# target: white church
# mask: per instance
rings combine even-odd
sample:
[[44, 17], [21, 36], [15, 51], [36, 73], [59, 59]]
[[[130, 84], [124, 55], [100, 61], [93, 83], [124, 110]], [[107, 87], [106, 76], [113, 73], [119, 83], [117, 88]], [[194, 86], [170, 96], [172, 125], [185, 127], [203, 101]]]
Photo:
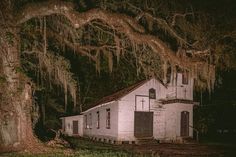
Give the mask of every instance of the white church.
[[181, 142], [185, 138], [189, 138], [193, 137], [193, 108], [194, 104], [193, 97], [193, 79], [190, 79], [188, 73], [177, 73], [173, 82], [165, 84], [158, 80], [153, 78], [139, 82], [127, 88], [121, 90], [111, 95], [105, 97], [95, 103], [93, 107], [83, 112], [79, 115], [74, 116], [62, 117], [62, 129], [63, 133], [69, 136], [79, 136], [91, 138], [95, 140], [117, 144], [124, 143], [137, 143], [143, 139], [154, 139], [162, 142]]

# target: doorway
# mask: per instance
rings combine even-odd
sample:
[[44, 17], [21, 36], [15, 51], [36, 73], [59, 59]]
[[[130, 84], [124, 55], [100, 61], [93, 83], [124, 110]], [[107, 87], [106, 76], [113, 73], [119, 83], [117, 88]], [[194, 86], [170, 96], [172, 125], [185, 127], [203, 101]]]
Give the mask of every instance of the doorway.
[[142, 138], [151, 137], [153, 136], [153, 112], [147, 112], [135, 111], [135, 115], [134, 119], [135, 117], [134, 124], [134, 136], [138, 138]]
[[189, 135], [189, 112], [187, 111], [182, 111], [181, 114], [181, 120], [180, 135], [183, 137], [188, 137]]
[[73, 134], [78, 134], [78, 121], [76, 120], [74, 121], [73, 122]]

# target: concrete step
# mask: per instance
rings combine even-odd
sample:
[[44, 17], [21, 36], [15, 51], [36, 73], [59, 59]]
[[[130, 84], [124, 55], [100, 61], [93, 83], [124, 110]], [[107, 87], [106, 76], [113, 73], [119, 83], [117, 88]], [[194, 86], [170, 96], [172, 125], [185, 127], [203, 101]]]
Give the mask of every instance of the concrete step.
[[158, 144], [158, 141], [156, 140], [152, 137], [148, 138], [139, 138], [138, 140], [138, 144], [143, 145], [157, 144]]

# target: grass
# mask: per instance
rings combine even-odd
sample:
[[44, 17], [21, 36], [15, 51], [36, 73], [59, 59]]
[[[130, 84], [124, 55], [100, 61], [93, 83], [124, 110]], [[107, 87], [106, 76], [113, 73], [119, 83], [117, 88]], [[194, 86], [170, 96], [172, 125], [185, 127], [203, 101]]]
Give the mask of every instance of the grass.
[[89, 150], [79, 150], [81, 151], [77, 151], [72, 154], [66, 154], [63, 152], [57, 152], [59, 151], [52, 153], [35, 154], [30, 154], [26, 153], [22, 154], [10, 153], [12, 154], [6, 154], [0, 157], [63, 157], [67, 156], [84, 157], [128, 157], [133, 156], [123, 152], [117, 152], [107, 151], [93, 152]]
[[67, 138], [73, 149], [74, 150], [69, 151], [65, 149], [56, 149], [52, 152], [42, 153], [42, 154], [22, 153], [9, 153], [0, 155], [0, 157], [62, 157], [66, 156], [85, 157], [141, 157], [146, 157], [146, 155], [134, 154], [133, 152], [125, 150], [120, 147], [114, 145], [91, 141], [86, 139], [76, 138]]
[[46, 153], [39, 154], [31, 153], [14, 153], [0, 154], [0, 157], [63, 157], [67, 156], [82, 157], [161, 157], [192, 157], [190, 156], [199, 157], [236, 157], [236, 146], [231, 146], [219, 144], [220, 145], [215, 145], [209, 144], [211, 145], [198, 144], [191, 146], [192, 145], [172, 144], [165, 144], [144, 146], [140, 145], [115, 145], [99, 142], [92, 141], [88, 139], [80, 138], [66, 137], [67, 141], [71, 144], [72, 149], [58, 148], [53, 148], [52, 151], [48, 151], [48, 149]]
[[121, 147], [110, 144], [108, 144], [100, 142], [96, 142], [88, 140], [82, 139], [68, 138], [68, 140], [71, 144], [74, 149], [83, 157], [114, 157], [125, 157], [136, 156], [138, 157], [138, 155], [137, 155], [132, 152], [130, 152], [121, 148]]

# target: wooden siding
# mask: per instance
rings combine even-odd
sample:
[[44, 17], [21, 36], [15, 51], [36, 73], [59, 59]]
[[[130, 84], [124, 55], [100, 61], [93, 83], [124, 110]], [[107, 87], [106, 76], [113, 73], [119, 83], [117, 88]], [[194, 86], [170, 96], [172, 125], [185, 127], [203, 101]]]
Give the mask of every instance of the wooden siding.
[[182, 75], [183, 74], [179, 73], [177, 75], [177, 81], [175, 80], [176, 78], [174, 78], [174, 81], [167, 85], [167, 89], [166, 98], [169, 99], [182, 99], [193, 100], [193, 83], [194, 83], [193, 79], [189, 79], [188, 82], [188, 84], [183, 84], [182, 81]]
[[[189, 125], [192, 126], [193, 126], [193, 105], [194, 104], [173, 103], [175, 104], [168, 104], [164, 105], [165, 110], [165, 124], [166, 122], [165, 131], [165, 136], [162, 138], [166, 138], [173, 139], [177, 138], [181, 136], [180, 134], [181, 126], [181, 112], [184, 111], [188, 111], [189, 113]], [[193, 132], [192, 128], [189, 128], [189, 136], [193, 137]]]
[[78, 134], [76, 135], [83, 136], [83, 115], [78, 115], [76, 116], [72, 116], [60, 118], [64, 121], [65, 126], [63, 127], [65, 128], [64, 133], [68, 135], [69, 136], [75, 135], [73, 133], [73, 121], [78, 121]]
[[[104, 104], [100, 106], [98, 106], [90, 110], [83, 112], [84, 117], [86, 114], [89, 118], [90, 113], [92, 117], [92, 123], [91, 128], [85, 128], [85, 124], [83, 128], [84, 134], [85, 136], [101, 138], [106, 138], [114, 140], [116, 140], [118, 136], [118, 103], [116, 100], [115, 102]], [[106, 125], [106, 113], [107, 109], [110, 109], [110, 128], [107, 128]], [[99, 124], [99, 128], [97, 128], [97, 113], [99, 110], [99, 116], [100, 120]]]
[[[144, 96], [149, 97], [149, 89], [153, 88], [154, 89], [156, 90], [156, 99], [161, 99], [165, 98], [166, 94], [166, 92], [165, 94], [166, 89], [160, 82], [154, 79], [151, 79], [143, 85], [133, 91], [119, 100], [119, 113], [118, 120], [119, 124], [118, 129], [119, 140], [124, 141], [122, 140], [132, 141], [136, 140], [135, 136], [134, 135], [134, 116], [135, 118], [134, 112], [136, 111], [135, 104], [136, 100], [135, 99], [137, 95], [141, 95]], [[150, 106], [154, 106], [152, 105], [157, 102], [156, 101], [155, 99], [150, 99], [149, 102]], [[154, 121], [156, 120], [154, 119], [153, 119]]]
[[[180, 103], [162, 104], [157, 99], [165, 99], [168, 92], [164, 86], [154, 79], [152, 79], [137, 89], [122, 98], [119, 102], [119, 118], [118, 135], [120, 140], [127, 140], [131, 141], [136, 139], [134, 136], [134, 121], [135, 101], [135, 95], [144, 95], [148, 96], [150, 87], [156, 89], [156, 99], [149, 99], [150, 107], [150, 111], [154, 112], [153, 117], [153, 134], [154, 138], [159, 139], [167, 139], [176, 140], [180, 135], [180, 117], [182, 111], [188, 111], [190, 114], [189, 125], [192, 126], [193, 112], [192, 113], [193, 108], [193, 104], [189, 103]], [[193, 129], [189, 128], [189, 135], [192, 136], [192, 130]], [[192, 96], [190, 92], [190, 97]]]

